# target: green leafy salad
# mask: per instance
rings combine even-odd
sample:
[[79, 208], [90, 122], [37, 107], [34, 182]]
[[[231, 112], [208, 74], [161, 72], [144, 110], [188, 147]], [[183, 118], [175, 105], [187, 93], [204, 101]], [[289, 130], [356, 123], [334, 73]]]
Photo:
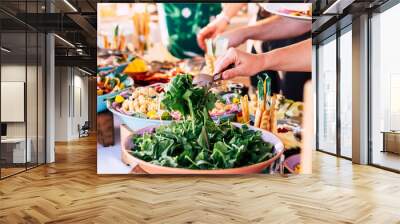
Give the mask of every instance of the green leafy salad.
[[212, 109], [217, 99], [216, 95], [208, 91], [208, 89], [193, 86], [191, 75], [185, 74], [176, 76], [171, 82], [162, 103], [169, 111], [179, 111], [184, 118], [182, 121], [172, 123], [168, 125], [157, 127], [153, 133], [146, 133], [142, 135], [136, 134], [132, 137], [132, 154], [139, 159], [158, 165], [170, 167], [196, 169], [218, 169], [235, 168], [255, 164], [270, 159], [273, 155], [273, 145], [263, 141], [260, 131], [250, 130], [247, 125], [243, 125], [239, 128], [228, 121], [218, 124], [213, 121], [207, 112]]

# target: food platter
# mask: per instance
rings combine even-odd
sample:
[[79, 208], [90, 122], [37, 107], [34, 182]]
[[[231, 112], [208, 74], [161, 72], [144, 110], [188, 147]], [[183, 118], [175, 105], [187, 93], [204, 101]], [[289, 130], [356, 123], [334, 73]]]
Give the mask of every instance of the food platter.
[[[173, 45], [167, 45], [162, 35], [160, 39], [157, 34], [165, 34], [163, 29], [154, 33], [150, 30], [155, 28], [149, 24], [159, 20], [150, 20], [149, 12], [134, 12], [126, 22], [134, 24], [129, 26], [112, 23], [105, 28], [107, 32], [99, 34], [97, 75], [99, 80], [97, 87], [99, 117], [105, 117], [97, 122], [108, 123], [97, 129], [101, 140], [113, 135], [114, 145], [110, 150], [118, 150], [117, 155], [122, 155], [118, 165], [124, 167], [123, 173], [130, 169], [132, 173], [161, 174], [222, 174], [285, 173], [298, 171], [297, 156], [285, 161], [286, 156], [297, 155], [301, 150], [303, 104], [284, 97], [282, 93], [277, 92], [270, 76], [265, 72], [257, 73], [257, 85], [247, 79], [241, 78], [226, 80], [216, 80], [201, 83], [203, 77], [208, 80], [214, 74], [218, 57], [225, 55], [228, 51], [228, 40], [222, 37], [206, 38], [204, 53], [190, 46], [194, 43], [181, 41], [179, 36]], [[311, 21], [311, 3], [256, 3], [270, 13], [307, 22]], [[132, 81], [132, 85], [120, 85], [124, 79], [112, 80], [116, 76], [128, 76]], [[109, 148], [110, 144], [104, 144], [99, 142], [104, 148]], [[119, 140], [114, 136], [121, 136]], [[113, 134], [120, 131], [119, 135]]]
[[105, 111], [107, 109], [106, 100], [107, 100], [116, 96], [123, 90], [128, 87], [133, 86], [134, 82], [132, 78], [131, 78], [126, 75], [122, 75], [118, 73], [110, 72], [112, 73], [107, 73], [104, 75], [97, 74], [97, 113]]
[[[158, 83], [152, 85], [131, 87], [102, 96], [106, 101], [107, 108], [121, 123], [121, 138], [122, 162], [130, 165], [134, 173], [169, 174], [241, 174], [270, 172], [272, 165], [279, 166], [283, 160], [282, 155], [285, 149], [286, 144], [273, 127], [279, 125], [262, 125], [273, 117], [293, 117], [300, 116], [300, 104], [275, 95], [270, 95], [270, 81], [268, 77], [259, 80], [256, 100], [253, 104], [259, 107], [252, 109], [252, 117], [259, 117], [259, 125], [255, 125], [257, 119], [243, 120], [243, 117], [250, 117], [248, 104], [245, 108], [242, 103], [250, 104], [238, 93], [213, 93], [208, 87], [198, 86], [193, 82], [193, 75], [179, 73], [168, 84]], [[174, 144], [173, 148], [179, 147], [194, 147], [191, 156], [181, 154], [150, 158], [146, 154], [150, 147], [142, 144], [153, 145], [151, 150], [168, 150], [171, 145], [166, 148], [160, 145], [160, 138], [170, 144]], [[261, 117], [255, 113], [265, 104], [264, 112], [269, 111], [267, 118]], [[289, 128], [285, 126], [285, 136], [289, 143], [293, 138]], [[188, 143], [184, 146], [179, 140], [172, 140], [170, 136], [176, 136], [177, 139], [187, 139]], [[201, 160], [199, 155], [207, 148], [209, 154]], [[150, 133], [155, 129], [157, 133]], [[243, 162], [240, 158], [247, 158]], [[168, 116], [163, 115], [168, 112]], [[135, 148], [139, 146], [144, 148]]]
[[[249, 174], [260, 173], [268, 167], [272, 165], [275, 161], [279, 160], [282, 155], [284, 151], [283, 144], [278, 137], [271, 133], [267, 131], [252, 127], [250, 127], [251, 130], [262, 131], [262, 137], [265, 142], [271, 142], [274, 146], [274, 155], [269, 159], [256, 164], [251, 165], [237, 168], [224, 169], [206, 170], [198, 170], [179, 168], [175, 168], [162, 166], [153, 164], [142, 160], [134, 156], [130, 153], [131, 149], [129, 147], [130, 143], [129, 142], [133, 134], [141, 134], [150, 132], [159, 125], [155, 126], [149, 126], [145, 128], [132, 132], [128, 127], [123, 128], [121, 136], [122, 148], [122, 161], [126, 164], [131, 166], [133, 173], [152, 174]], [[237, 123], [233, 123], [236, 127], [240, 127], [242, 124]]]
[[259, 3], [260, 6], [265, 10], [273, 14], [274, 14], [294, 19], [300, 20], [304, 20], [308, 21], [312, 20], [311, 11], [311, 3]]
[[[119, 119], [121, 123], [127, 125], [131, 130], [135, 130], [143, 128], [149, 125], [157, 125], [168, 124], [172, 122], [172, 117], [162, 119], [161, 112], [159, 116], [153, 116], [157, 115], [157, 111], [159, 108], [159, 95], [160, 93], [155, 90], [163, 91], [164, 84], [160, 83], [155, 83], [155, 84], [144, 87], [133, 88], [119, 92], [118, 94], [111, 97], [106, 102], [108, 110], [112, 112]], [[123, 101], [118, 103], [116, 101], [117, 96], [123, 97]], [[151, 113], [151, 116], [146, 116]], [[127, 108], [125, 110], [125, 104]], [[167, 113], [169, 112], [163, 111], [163, 112]], [[146, 108], [141, 108], [144, 106]]]

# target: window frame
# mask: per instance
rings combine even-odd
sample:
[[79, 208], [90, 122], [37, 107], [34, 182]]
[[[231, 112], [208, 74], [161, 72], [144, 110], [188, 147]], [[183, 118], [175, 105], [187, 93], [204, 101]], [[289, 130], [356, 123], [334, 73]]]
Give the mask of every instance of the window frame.
[[[340, 107], [341, 101], [340, 92], [341, 70], [340, 59], [341, 61], [340, 54], [340, 48], [341, 36], [347, 33], [352, 31], [352, 23], [350, 23], [341, 28], [337, 27], [336, 32], [321, 40], [316, 44], [316, 76], [316, 113], [315, 111], [316, 117], [316, 150], [321, 152], [351, 161], [353, 158], [342, 155], [341, 148], [341, 128]], [[335, 60], [336, 66], [336, 140], [335, 138], [336, 144], [336, 149], [335, 153], [329, 152], [325, 150], [320, 148], [319, 139], [319, 105], [320, 101], [319, 96], [319, 78], [318, 76], [320, 68], [319, 67], [319, 59], [320, 59], [319, 55], [318, 50], [321, 44], [325, 44], [331, 41], [336, 41], [336, 62]], [[346, 16], [343, 20], [347, 20]], [[341, 23], [341, 20], [337, 21]]]
[[368, 16], [368, 56], [368, 70], [367, 68], [368, 74], [367, 73], [368, 81], [368, 112], [367, 110], [368, 116], [368, 156], [367, 161], [368, 159], [368, 165], [385, 170], [397, 173], [400, 173], [400, 169], [396, 169], [386, 166], [374, 163], [373, 160], [373, 155], [374, 151], [373, 144], [373, 134], [372, 125], [373, 121], [372, 105], [373, 104], [372, 99], [373, 90], [372, 85], [372, 78], [373, 74], [372, 59], [373, 50], [372, 47], [373, 43], [372, 32], [372, 20], [374, 14], [381, 14], [390, 9], [400, 4], [400, 1], [396, 0], [389, 0], [384, 3], [376, 8], [367, 12]]

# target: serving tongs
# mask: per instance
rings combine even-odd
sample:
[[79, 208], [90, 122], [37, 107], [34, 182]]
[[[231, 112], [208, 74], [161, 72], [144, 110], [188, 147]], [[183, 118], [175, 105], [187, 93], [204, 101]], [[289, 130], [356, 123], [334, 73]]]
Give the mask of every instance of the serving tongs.
[[219, 72], [212, 75], [201, 73], [194, 77], [193, 83], [198, 86], [212, 88], [219, 85], [221, 80], [223, 80], [222, 77], [222, 73], [227, 70], [233, 68], [234, 66], [235, 65], [231, 64], [223, 70]]

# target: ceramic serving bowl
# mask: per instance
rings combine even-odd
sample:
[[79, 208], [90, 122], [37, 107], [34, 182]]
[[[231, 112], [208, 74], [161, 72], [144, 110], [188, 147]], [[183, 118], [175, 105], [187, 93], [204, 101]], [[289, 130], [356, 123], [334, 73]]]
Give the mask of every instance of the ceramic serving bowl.
[[[107, 100], [113, 98], [123, 91], [124, 89], [117, 91], [108, 93], [103, 95], [97, 96], [97, 113], [99, 113], [107, 110]], [[130, 77], [128, 77], [122, 82], [126, 85], [125, 89], [130, 87], [133, 86], [134, 82]], [[107, 76], [110, 77], [114, 77], [114, 74], [117, 74], [115, 73], [111, 73]]]
[[[111, 111], [120, 121], [122, 125], [123, 124], [127, 126], [131, 131], [136, 131], [145, 127], [157, 125], [157, 126], [170, 124], [173, 120], [159, 120], [151, 119], [140, 117], [128, 115], [120, 112], [116, 110], [111, 106], [110, 102], [106, 102], [106, 106], [110, 112]], [[154, 84], [149, 86], [149, 87], [154, 86], [165, 85], [160, 83], [156, 83]]]
[[[155, 128], [159, 127], [161, 125], [149, 125], [146, 127], [135, 131], [129, 135], [125, 136], [122, 146], [122, 158], [123, 162], [131, 166], [133, 170], [138, 170], [138, 173], [159, 174], [249, 174], [260, 173], [268, 167], [272, 165], [276, 160], [280, 158], [284, 151], [283, 143], [279, 139], [279, 138], [270, 132], [250, 126], [249, 129], [254, 130], [261, 131], [263, 140], [272, 143], [274, 146], [274, 156], [268, 160], [255, 164], [247, 166], [236, 168], [225, 169], [207, 170], [200, 170], [180, 168], [174, 168], [155, 165], [137, 158], [130, 153], [131, 149], [131, 145], [133, 134], [139, 134], [150, 133], [154, 132]], [[242, 124], [236, 123], [232, 123], [237, 127], [241, 127]]]
[[290, 173], [296, 173], [296, 166], [300, 165], [300, 159], [301, 161], [300, 154], [296, 154], [289, 157], [284, 160], [283, 165]]
[[127, 67], [128, 63], [126, 63], [116, 66], [110, 66], [102, 67], [98, 67], [98, 72], [106, 72], [110, 71], [111, 73], [111, 71], [117, 74], [118, 73], [122, 73], [126, 67]]
[[121, 124], [123, 124], [127, 126], [130, 130], [135, 131], [142, 129], [149, 126], [157, 126], [170, 124], [173, 120], [160, 120], [150, 119], [132, 116], [124, 114], [114, 109], [109, 106], [108, 109], [110, 111], [120, 120]]
[[[109, 106], [105, 107], [114, 114], [119, 119], [122, 124], [124, 124], [129, 127], [130, 130], [134, 131], [150, 126], [166, 125], [171, 123], [174, 120], [158, 120], [145, 118], [124, 114], [116, 110]], [[216, 122], [221, 122], [229, 120], [232, 121], [236, 118], [236, 114], [227, 114], [229, 115], [224, 115], [212, 117], [212, 119]], [[109, 97], [106, 99], [108, 99], [113, 97]]]
[[106, 100], [114, 97], [118, 95], [119, 93], [119, 91], [115, 92], [113, 92], [106, 94], [98, 96], [97, 97], [97, 113], [99, 113], [107, 110], [107, 107]]

